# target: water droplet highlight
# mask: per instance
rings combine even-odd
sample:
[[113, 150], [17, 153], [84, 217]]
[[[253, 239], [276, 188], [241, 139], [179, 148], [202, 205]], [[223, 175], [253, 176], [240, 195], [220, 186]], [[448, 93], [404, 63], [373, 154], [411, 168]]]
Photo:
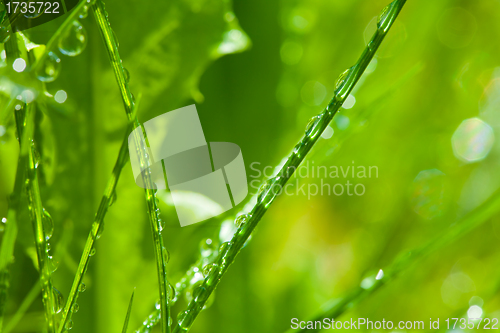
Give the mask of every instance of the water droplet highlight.
[[76, 56], [82, 53], [85, 48], [87, 44], [87, 33], [85, 29], [78, 20], [74, 20], [71, 24], [67, 31], [63, 34], [59, 41], [59, 48], [62, 53], [68, 56]]
[[235, 220], [235, 224], [237, 228], [239, 228], [246, 223], [247, 223], [251, 216], [252, 215], [246, 214], [245, 214], [238, 216]]
[[212, 274], [217, 268], [217, 264], [211, 263], [213, 264], [208, 264], [204, 266], [203, 270], [203, 274], [205, 278]]
[[61, 292], [55, 288], [52, 288], [53, 295], [54, 299], [54, 312], [57, 313], [61, 312], [62, 308], [64, 304], [64, 298]]
[[54, 228], [53, 221], [53, 220], [49, 213], [44, 209], [43, 210], [43, 214], [42, 221], [45, 238], [47, 240], [48, 240], [52, 237]]
[[43, 64], [41, 64], [41, 68], [36, 73], [38, 79], [43, 82], [52, 82], [57, 79], [60, 72], [61, 66], [61, 61], [59, 57], [53, 52], [49, 52]]

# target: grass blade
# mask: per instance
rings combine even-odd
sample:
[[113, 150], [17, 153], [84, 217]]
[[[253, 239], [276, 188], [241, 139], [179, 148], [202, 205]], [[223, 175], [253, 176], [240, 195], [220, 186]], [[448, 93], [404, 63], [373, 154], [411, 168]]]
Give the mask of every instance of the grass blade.
[[[26, 186], [31, 219], [35, 236], [35, 244], [42, 288], [42, 295], [44, 306], [47, 325], [47, 331], [51, 333], [56, 330], [55, 321], [55, 314], [59, 309], [59, 300], [55, 298], [58, 293], [53, 287], [51, 278], [52, 272], [52, 258], [49, 254], [48, 249], [48, 243], [53, 231], [53, 223], [50, 216], [43, 207], [40, 193], [37, 169], [39, 161], [36, 156], [36, 152], [34, 144], [32, 140], [33, 135], [28, 135], [28, 140], [30, 147], [28, 154], [29, 158], [29, 166], [27, 170], [27, 184]], [[26, 121], [34, 123], [35, 108], [33, 104], [27, 104], [27, 110]]]
[[270, 179], [260, 188], [256, 204], [250, 213], [241, 217], [240, 226], [230, 242], [222, 244], [220, 252], [216, 262], [217, 268], [212, 270], [198, 290], [196, 296], [188, 305], [187, 309], [179, 315], [178, 324], [174, 329], [174, 333], [184, 332], [189, 330], [209, 297], [216, 288], [221, 279], [249, 237], [280, 191], [307, 155], [342, 105], [358, 81], [373, 57], [407, 0], [396, 0], [387, 6], [381, 13], [377, 24], [378, 28], [356, 64], [342, 74], [337, 81], [335, 95], [324, 112], [317, 116], [312, 118], [306, 129], [305, 135], [295, 148], [284, 165], [274, 178]]
[[135, 287], [134, 290], [131, 296], [131, 297], [128, 308], [124, 324], [123, 328], [122, 333], [126, 333], [127, 331], [129, 321], [132, 308], [133, 300], [134, 299]]
[[[170, 333], [170, 328], [169, 323], [170, 313], [168, 301], [170, 285], [167, 280], [166, 271], [166, 266], [168, 259], [168, 253], [163, 244], [163, 240], [161, 236], [161, 220], [159, 216], [159, 209], [157, 205], [156, 192], [153, 188], [150, 174], [146, 173], [143, 174], [144, 182], [147, 186], [145, 193], [148, 211], [148, 215], [152, 232], [157, 269], [161, 316], [160, 320], [163, 333]], [[118, 45], [115, 39], [113, 31], [109, 23], [103, 1], [97, 0], [93, 7], [93, 12], [110, 60], [121, 95], [127, 117], [134, 122], [135, 129], [140, 126], [139, 122], [132, 117], [134, 105], [134, 97], [130, 90], [123, 65], [118, 50]], [[142, 166], [149, 165], [146, 157], [146, 149], [141, 149], [137, 153]], [[136, 143], [136, 147], [143, 147], [142, 142], [135, 131], [134, 139]]]

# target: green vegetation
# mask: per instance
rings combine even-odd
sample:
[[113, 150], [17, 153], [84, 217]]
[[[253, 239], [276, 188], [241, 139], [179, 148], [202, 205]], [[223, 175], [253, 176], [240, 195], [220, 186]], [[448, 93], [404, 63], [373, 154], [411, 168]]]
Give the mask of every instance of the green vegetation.
[[[446, 331], [444, 319], [469, 317], [500, 318], [498, 254], [494, 250], [500, 236], [498, 149], [500, 78], [496, 41], [500, 4], [494, 0], [458, 4], [448, 1], [425, 3], [397, 0], [387, 5], [381, 1], [263, 1], [177, 0], [152, 3], [124, 1], [81, 0], [71, 12], [45, 24], [12, 34], [4, 5], [0, 2], [0, 231], [0, 332], [128, 332], [135, 328], [139, 332], [318, 332], [322, 329], [291, 329], [291, 319], [320, 321], [324, 318], [406, 321], [441, 319], [440, 331]], [[135, 184], [129, 164], [128, 135], [144, 121], [172, 110], [195, 102], [208, 140], [234, 142], [241, 146], [247, 170], [250, 196], [241, 206], [208, 221], [181, 228], [168, 190], [142, 189]], [[148, 165], [147, 148], [137, 150], [142, 167]], [[147, 172], [143, 183], [153, 184]]]

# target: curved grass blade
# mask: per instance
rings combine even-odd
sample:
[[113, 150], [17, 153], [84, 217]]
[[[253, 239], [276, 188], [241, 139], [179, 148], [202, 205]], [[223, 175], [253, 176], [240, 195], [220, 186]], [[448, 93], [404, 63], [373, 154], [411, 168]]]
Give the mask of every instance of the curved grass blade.
[[377, 29], [358, 61], [354, 66], [342, 73], [337, 82], [334, 96], [324, 112], [312, 118], [306, 129], [305, 135], [293, 150], [284, 165], [275, 177], [269, 180], [260, 188], [256, 204], [251, 212], [247, 214], [230, 242], [222, 244], [216, 263], [218, 269], [213, 269], [196, 292], [196, 296], [188, 305], [186, 311], [179, 313], [178, 324], [174, 329], [174, 333], [185, 332], [189, 330], [211, 294], [216, 288], [221, 279], [249, 237], [280, 191], [312, 148], [330, 122], [358, 81], [373, 57], [407, 0], [396, 0], [387, 6], [380, 14], [377, 25]]
[[[166, 275], [166, 266], [168, 259], [168, 251], [164, 248], [161, 233], [162, 228], [157, 203], [156, 195], [150, 173], [146, 172], [143, 175], [143, 180], [147, 188], [145, 191], [149, 219], [152, 232], [157, 269], [161, 316], [160, 320], [163, 333], [170, 333], [170, 327], [169, 323], [170, 315], [169, 302], [168, 299], [169, 295], [168, 291], [170, 287]], [[117, 41], [115, 40], [114, 33], [110, 25], [103, 1], [97, 0], [93, 7], [94, 15], [108, 54], [118, 85], [127, 116], [130, 121], [134, 121], [134, 128], [140, 127], [139, 121], [132, 119], [132, 112], [134, 105], [134, 97], [129, 87], [124, 67], [119, 54]], [[136, 131], [134, 131], [134, 139], [136, 143], [136, 147], [143, 147], [137, 152], [141, 166], [142, 170], [149, 170], [149, 162], [146, 156], [147, 150]]]
[[[460, 221], [453, 225], [451, 230], [445, 230], [436, 237], [424, 245], [414, 250], [402, 253], [389, 267], [383, 270], [383, 277], [378, 279], [374, 276], [370, 277], [367, 284], [369, 287], [359, 287], [353, 290], [345, 297], [317, 315], [312, 321], [321, 320], [324, 318], [337, 318], [353, 306], [372, 294], [381, 287], [409, 268], [418, 261], [424, 258], [459, 239], [487, 221], [496, 213], [500, 212], [500, 190], [497, 190], [486, 202], [465, 216]], [[288, 333], [295, 332], [304, 332], [307, 330], [289, 330]], [[319, 330], [309, 330], [306, 332], [316, 332]]]

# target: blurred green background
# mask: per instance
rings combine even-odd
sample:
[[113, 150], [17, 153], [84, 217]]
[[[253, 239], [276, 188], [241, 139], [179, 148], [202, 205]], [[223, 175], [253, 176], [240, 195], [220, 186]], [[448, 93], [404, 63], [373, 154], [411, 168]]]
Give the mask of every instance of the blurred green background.
[[[308, 165], [332, 167], [376, 166], [378, 177], [300, 177], [290, 180], [311, 189], [322, 184], [363, 184], [364, 195], [331, 195], [283, 194], [276, 200], [216, 291], [213, 305], [201, 313], [191, 331], [227, 333], [283, 332], [290, 328], [290, 319], [307, 320], [329, 301], [343, 296], [392, 262], [402, 252], [418, 247], [442, 232], [451, 231], [458, 220], [487, 200], [500, 185], [500, 146], [497, 141], [500, 125], [500, 1], [494, 0], [470, 1], [409, 1], [367, 71], [331, 125], [333, 136], [324, 135], [305, 161]], [[308, 120], [325, 108], [333, 94], [338, 75], [355, 63], [376, 28], [376, 17], [388, 1], [338, 0], [225, 1], [204, 0], [136, 1], [107, 1], [108, 16], [118, 38], [123, 62], [129, 71], [132, 92], [142, 96], [138, 118], [142, 122], [176, 108], [196, 103], [207, 141], [233, 142], [241, 146], [249, 178], [251, 194], [264, 178], [253, 169], [279, 165], [302, 136]], [[62, 66], [58, 79], [45, 86], [51, 96], [62, 90], [68, 94], [63, 104], [46, 95], [47, 110], [39, 122], [36, 139], [41, 152], [42, 198], [55, 223], [52, 250], [59, 266], [53, 277], [55, 287], [67, 296], [86, 238], [125, 133], [126, 118], [107, 55], [92, 14], [81, 22], [87, 31], [85, 51], [75, 57], [60, 56]], [[465, 316], [472, 305], [480, 306], [483, 317], [500, 318], [499, 267], [500, 214], [490, 221], [425, 259], [343, 315], [344, 319], [364, 317], [374, 320], [424, 320]], [[129, 163], [124, 169], [117, 190], [117, 200], [106, 215], [104, 232], [84, 280], [88, 290], [77, 298], [80, 310], [73, 317], [73, 332], [116, 332], [121, 330], [132, 291], [136, 288], [129, 330], [137, 328], [153, 309], [158, 294], [155, 261], [143, 190], [135, 185]], [[225, 240], [232, 230], [230, 219], [218, 218], [180, 229], [174, 207], [162, 201], [160, 207], [167, 225], [162, 234], [171, 256], [167, 274], [174, 285], [199, 256], [199, 243], [205, 239]], [[24, 197], [11, 279], [5, 324], [12, 317], [31, 288], [38, 283], [33, 233]], [[7, 107], [10, 97], [0, 86], [0, 217], [7, 215], [7, 197], [13, 189], [18, 152], [13, 111]], [[40, 332], [44, 326], [41, 295], [32, 304], [14, 332]], [[45, 44], [65, 18], [23, 32], [35, 44]], [[16, 82], [20, 76], [2, 67], [0, 75]], [[186, 307], [185, 296], [180, 296], [173, 313]], [[249, 208], [242, 204], [232, 214]]]

